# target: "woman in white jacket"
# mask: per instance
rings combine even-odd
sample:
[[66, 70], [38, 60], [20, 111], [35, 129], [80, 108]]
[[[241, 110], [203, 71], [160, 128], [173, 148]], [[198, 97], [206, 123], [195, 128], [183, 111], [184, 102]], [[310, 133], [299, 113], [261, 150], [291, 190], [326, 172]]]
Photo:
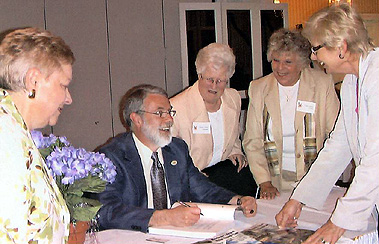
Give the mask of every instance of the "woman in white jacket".
[[335, 243], [343, 234], [347, 230], [367, 230], [368, 221], [373, 209], [379, 205], [379, 122], [379, 49], [374, 47], [362, 20], [355, 10], [346, 4], [340, 4], [320, 11], [313, 15], [307, 23], [303, 33], [310, 41], [312, 45], [312, 59], [318, 60], [328, 73], [346, 73], [341, 90], [341, 110], [334, 130], [309, 171], [296, 188], [291, 198], [277, 215], [276, 220], [279, 226], [295, 226], [303, 205], [318, 208], [322, 206], [331, 189], [352, 158], [356, 163], [355, 176], [345, 196], [339, 199], [330, 220], [314, 233], [305, 243]]

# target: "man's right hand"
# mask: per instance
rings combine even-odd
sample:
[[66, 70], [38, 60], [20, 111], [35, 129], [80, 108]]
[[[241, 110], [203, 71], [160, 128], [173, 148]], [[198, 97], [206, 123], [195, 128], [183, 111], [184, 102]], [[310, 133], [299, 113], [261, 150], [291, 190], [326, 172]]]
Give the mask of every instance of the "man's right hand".
[[201, 210], [197, 206], [196, 204], [188, 203], [192, 206], [190, 207], [181, 206], [181, 205], [171, 209], [160, 210], [156, 210], [151, 217], [149, 222], [149, 226], [161, 226], [168, 225], [181, 227], [184, 226], [191, 226], [195, 224], [200, 218], [200, 214]]
[[264, 182], [259, 185], [260, 189], [260, 198], [262, 199], [266, 199], [270, 200], [275, 198], [276, 196], [280, 196], [280, 194], [278, 190], [274, 187], [270, 181], [266, 181], [268, 182]]
[[293, 228], [297, 226], [297, 221], [300, 215], [302, 208], [303, 204], [296, 200], [292, 199], [290, 199], [283, 207], [279, 213], [275, 216], [276, 221], [278, 226], [283, 228], [286, 227], [291, 227]]

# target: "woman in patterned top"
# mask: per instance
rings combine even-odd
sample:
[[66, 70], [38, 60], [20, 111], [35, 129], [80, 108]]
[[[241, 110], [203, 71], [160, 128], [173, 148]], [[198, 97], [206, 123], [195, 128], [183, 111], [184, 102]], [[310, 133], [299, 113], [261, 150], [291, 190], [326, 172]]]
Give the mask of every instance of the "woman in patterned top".
[[0, 243], [65, 243], [68, 239], [70, 218], [66, 204], [54, 180], [31, 138], [30, 131], [39, 128], [55, 125], [64, 105], [71, 104], [72, 100], [68, 88], [72, 78], [72, 65], [74, 61], [74, 56], [69, 46], [60, 38], [47, 31], [34, 28], [26, 28], [12, 31], [4, 37], [0, 46], [0, 194], [2, 198], [0, 202]]

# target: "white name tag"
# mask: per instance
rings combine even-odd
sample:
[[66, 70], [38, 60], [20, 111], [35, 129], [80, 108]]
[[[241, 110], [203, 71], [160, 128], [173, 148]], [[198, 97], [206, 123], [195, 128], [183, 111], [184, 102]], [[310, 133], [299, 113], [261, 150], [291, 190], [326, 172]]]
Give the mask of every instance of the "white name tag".
[[211, 132], [210, 122], [193, 122], [192, 128], [193, 134], [210, 134]]
[[303, 101], [298, 100], [297, 103], [297, 111], [301, 112], [314, 114], [315, 113], [316, 103], [313, 102]]

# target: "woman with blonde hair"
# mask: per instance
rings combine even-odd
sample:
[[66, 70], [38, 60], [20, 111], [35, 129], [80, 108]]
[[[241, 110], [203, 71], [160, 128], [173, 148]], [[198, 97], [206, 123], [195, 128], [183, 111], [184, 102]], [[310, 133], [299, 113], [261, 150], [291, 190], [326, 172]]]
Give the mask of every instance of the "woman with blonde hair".
[[51, 174], [32, 139], [30, 131], [36, 129], [55, 125], [65, 105], [71, 104], [72, 100], [68, 87], [72, 78], [72, 65], [74, 61], [74, 56], [69, 46], [60, 38], [47, 31], [35, 28], [26, 28], [12, 31], [4, 37], [0, 46], [0, 195], [2, 199], [0, 203], [0, 243], [64, 243], [68, 240], [70, 216], [65, 202]]
[[295, 226], [303, 205], [317, 208], [321, 208], [333, 186], [352, 158], [356, 164], [355, 176], [345, 196], [339, 199], [332, 215], [328, 222], [316, 231], [305, 243], [335, 243], [344, 234], [345, 230], [361, 231], [367, 229], [370, 216], [374, 208], [379, 206], [379, 183], [378, 179], [379, 165], [379, 77], [379, 49], [375, 48], [369, 36], [362, 19], [353, 8], [346, 4], [321, 10], [312, 16], [307, 23], [304, 30], [304, 34], [310, 41], [312, 45], [312, 59], [319, 61], [328, 73], [339, 73], [346, 74], [341, 89], [341, 111], [334, 130], [309, 171], [296, 188], [291, 198], [277, 215], [276, 220], [279, 226]]

